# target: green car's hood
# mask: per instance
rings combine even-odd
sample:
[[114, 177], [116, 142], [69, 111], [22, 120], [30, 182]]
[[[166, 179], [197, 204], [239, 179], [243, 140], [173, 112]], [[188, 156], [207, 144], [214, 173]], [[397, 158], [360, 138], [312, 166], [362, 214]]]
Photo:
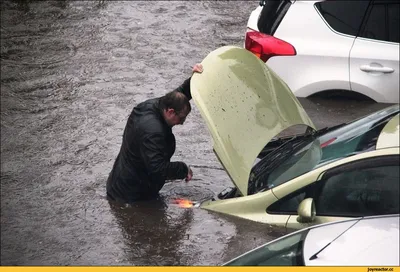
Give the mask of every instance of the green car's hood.
[[315, 128], [313, 124], [299, 102], [285, 83], [257, 57], [245, 49], [232, 46], [224, 46], [210, 53], [202, 62], [204, 70], [201, 74], [195, 73], [191, 80], [191, 91], [193, 99], [206, 123], [213, 139], [214, 149], [224, 167], [237, 187], [243, 195], [247, 195], [249, 174], [256, 158], [265, 145], [275, 136], [285, 129], [294, 125], [302, 124]]

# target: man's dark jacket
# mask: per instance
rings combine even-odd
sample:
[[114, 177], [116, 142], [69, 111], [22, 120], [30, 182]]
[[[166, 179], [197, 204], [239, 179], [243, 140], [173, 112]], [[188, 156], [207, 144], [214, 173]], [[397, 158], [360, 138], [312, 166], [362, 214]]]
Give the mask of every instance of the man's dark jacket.
[[[134, 107], [129, 117], [124, 131], [121, 149], [117, 157], [112, 170], [107, 181], [107, 195], [111, 198], [118, 201], [127, 203], [151, 198], [155, 197], [164, 185], [166, 180], [173, 179], [182, 179], [186, 177], [188, 173], [188, 168], [186, 164], [182, 162], [169, 162], [174, 153], [176, 142], [170, 126], [166, 123], [159, 105], [160, 98], [155, 98], [143, 102]], [[179, 87], [176, 90], [185, 94], [191, 100], [190, 87], [190, 77]]]

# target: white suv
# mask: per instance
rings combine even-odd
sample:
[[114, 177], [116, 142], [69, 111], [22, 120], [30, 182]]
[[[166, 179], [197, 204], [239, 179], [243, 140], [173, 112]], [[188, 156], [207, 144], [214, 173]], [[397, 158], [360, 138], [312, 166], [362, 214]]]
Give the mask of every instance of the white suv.
[[378, 102], [389, 103], [399, 103], [399, 10], [400, 4], [399, 0], [343, 1], [308, 1], [270, 0], [260, 1], [260, 5], [252, 12], [248, 22], [245, 43], [246, 49], [257, 55], [285, 81], [297, 97], [304, 97], [323, 92], [331, 94], [339, 92], [345, 94], [362, 94]]

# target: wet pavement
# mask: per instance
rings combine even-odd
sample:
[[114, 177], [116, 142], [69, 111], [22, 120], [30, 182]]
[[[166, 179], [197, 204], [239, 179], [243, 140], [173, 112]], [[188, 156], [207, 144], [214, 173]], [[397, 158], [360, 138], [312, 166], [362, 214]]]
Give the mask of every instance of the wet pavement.
[[[211, 139], [195, 105], [185, 124], [174, 129], [178, 144], [173, 160], [182, 160], [193, 166], [194, 178], [191, 182], [177, 181], [165, 184], [159, 200], [126, 207], [111, 203], [105, 198], [105, 182], [119, 149], [126, 119], [134, 105], [148, 98], [160, 96], [176, 87], [190, 75], [192, 65], [202, 60], [209, 52], [223, 45], [242, 45], [247, 18], [259, 1], [194, 1], [186, 2], [128, 1], [124, 2], [94, 1], [43, 1], [27, 4], [1, 1], [1, 265], [218, 265], [262, 243], [285, 234], [282, 229], [196, 209], [184, 209], [170, 203], [172, 199], [179, 197], [199, 201], [209, 198], [232, 184], [212, 151]], [[313, 98], [299, 99], [318, 128], [348, 121], [387, 106], [369, 101]]]

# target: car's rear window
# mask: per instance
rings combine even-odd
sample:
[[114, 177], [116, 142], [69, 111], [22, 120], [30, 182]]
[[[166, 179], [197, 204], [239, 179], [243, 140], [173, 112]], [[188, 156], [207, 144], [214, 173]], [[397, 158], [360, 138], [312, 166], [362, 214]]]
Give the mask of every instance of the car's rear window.
[[261, 12], [258, 22], [258, 27], [259, 31], [265, 34], [272, 35], [274, 34], [276, 30], [283, 18], [287, 11], [291, 5], [291, 2], [288, 0], [283, 0], [279, 1], [275, 0], [268, 0], [270, 1], [265, 1], [264, 6]]

